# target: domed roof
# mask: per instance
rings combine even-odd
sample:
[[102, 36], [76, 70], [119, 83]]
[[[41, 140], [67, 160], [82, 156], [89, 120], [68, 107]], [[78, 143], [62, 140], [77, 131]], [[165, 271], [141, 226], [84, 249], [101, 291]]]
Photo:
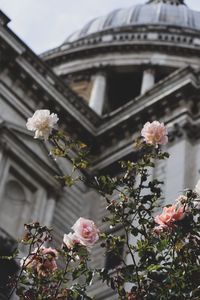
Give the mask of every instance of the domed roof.
[[177, 26], [183, 28], [188, 28], [200, 31], [200, 12], [194, 11], [189, 8], [184, 4], [184, 0], [149, 0], [148, 3], [134, 6], [129, 8], [118, 9], [113, 11], [107, 15], [92, 20], [84, 26], [81, 30], [76, 32], [71, 35], [66, 39], [65, 43], [70, 43], [96, 33], [111, 30], [138, 25], [146, 25], [150, 24], [154, 25], [158, 25]]

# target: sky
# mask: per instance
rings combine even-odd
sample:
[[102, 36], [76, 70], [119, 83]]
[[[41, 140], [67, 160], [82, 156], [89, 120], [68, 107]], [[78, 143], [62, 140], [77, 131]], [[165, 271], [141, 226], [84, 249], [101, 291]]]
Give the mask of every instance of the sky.
[[[82, 28], [87, 22], [96, 17], [104, 15], [117, 8], [129, 7], [130, 6], [147, 2], [146, 0], [0, 0], [0, 8], [11, 20], [9, 27], [31, 48], [37, 53], [39, 54], [45, 51], [56, 47], [63, 43], [66, 38], [73, 32]], [[186, 4], [191, 8], [200, 11], [200, 0], [185, 0]]]

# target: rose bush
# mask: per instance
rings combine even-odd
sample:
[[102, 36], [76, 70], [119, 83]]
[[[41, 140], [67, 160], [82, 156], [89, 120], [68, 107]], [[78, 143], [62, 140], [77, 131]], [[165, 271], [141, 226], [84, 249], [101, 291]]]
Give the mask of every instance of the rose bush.
[[[112, 232], [100, 232], [93, 221], [80, 217], [72, 227], [74, 232], [66, 233], [63, 238], [63, 242], [59, 249], [45, 248], [46, 243], [51, 243], [51, 231], [37, 223], [26, 225], [26, 232], [22, 241], [28, 248], [27, 256], [23, 259], [20, 272], [13, 280], [13, 292], [15, 288], [20, 299], [38, 300], [70, 299], [68, 300], [93, 299], [88, 294], [88, 288], [96, 277], [114, 291], [120, 300], [200, 300], [200, 212], [199, 207], [200, 187], [199, 182], [194, 191], [188, 190], [171, 204], [165, 207], [156, 215], [162, 193], [162, 181], [150, 178], [151, 168], [155, 168], [155, 161], [168, 159], [168, 153], [162, 151], [161, 146], [168, 142], [167, 130], [163, 123], [156, 121], [145, 123], [141, 133], [141, 138], [136, 143], [136, 148], [138, 160], [133, 162], [128, 160], [119, 163], [119, 176], [102, 175], [93, 177], [87, 175], [75, 178], [69, 175], [57, 178], [69, 187], [81, 179], [85, 184], [99, 192], [106, 200], [108, 213], [102, 221], [107, 224], [107, 228], [112, 228]], [[53, 144], [51, 152], [54, 156], [66, 157], [72, 162], [73, 170], [77, 169], [81, 171], [88, 168], [86, 148], [84, 144], [70, 139], [63, 134], [52, 130], [57, 120], [53, 115], [53, 122], [49, 124], [50, 113], [45, 114], [44, 119], [33, 118], [33, 124], [27, 127], [31, 130], [38, 130], [35, 137], [49, 138]], [[90, 258], [90, 248], [96, 244], [100, 239], [100, 245], [105, 251], [105, 255], [113, 261], [110, 267], [92, 268], [88, 262]], [[69, 150], [76, 154], [73, 158], [69, 156]], [[57, 256], [59, 256], [60, 263], [57, 267]], [[117, 233], [120, 227], [121, 235]]]

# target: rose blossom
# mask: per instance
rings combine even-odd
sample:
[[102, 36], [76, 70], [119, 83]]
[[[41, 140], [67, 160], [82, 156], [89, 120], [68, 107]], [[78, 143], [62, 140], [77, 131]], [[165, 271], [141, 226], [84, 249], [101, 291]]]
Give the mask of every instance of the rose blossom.
[[76, 236], [79, 240], [82, 245], [87, 246], [92, 246], [96, 243], [99, 238], [99, 231], [96, 226], [94, 222], [91, 220], [80, 217], [75, 223], [72, 228], [74, 231]]
[[58, 256], [58, 254], [57, 250], [54, 249], [50, 247], [48, 248], [42, 247], [41, 250], [42, 250], [42, 254], [46, 255], [50, 255], [54, 257], [55, 258], [59, 257]]
[[56, 114], [52, 113], [51, 115], [49, 110], [43, 109], [44, 110], [39, 110], [35, 111], [35, 112], [31, 118], [28, 118], [28, 120], [26, 124], [27, 129], [31, 131], [35, 131], [35, 135], [34, 138], [37, 138], [42, 137], [46, 140], [48, 139], [50, 134], [51, 134], [52, 130], [55, 126], [59, 119]]
[[172, 205], [169, 207], [164, 207], [163, 210], [162, 214], [159, 215], [154, 218], [155, 222], [160, 225], [165, 226], [173, 226], [173, 223], [177, 221], [182, 220], [184, 216], [184, 208], [185, 207], [176, 205]]
[[163, 145], [167, 144], [168, 140], [167, 134], [168, 134], [166, 127], [165, 128], [164, 123], [161, 123], [157, 121], [153, 121], [152, 123], [148, 122], [145, 124], [141, 132], [141, 134], [147, 144], [158, 145]]
[[57, 269], [57, 265], [56, 260], [58, 256], [58, 252], [54, 249], [50, 247], [51, 248], [40, 247], [42, 248], [37, 248], [30, 254], [28, 258], [23, 258], [21, 261], [21, 266], [23, 266], [27, 269], [32, 269], [38, 273], [38, 275], [42, 276], [46, 276], [47, 274], [56, 270]]
[[187, 202], [187, 197], [185, 195], [182, 195], [178, 196], [179, 197], [175, 200], [179, 203], [184, 204]]
[[69, 249], [74, 248], [72, 247], [76, 244], [80, 244], [80, 240], [78, 238], [75, 234], [70, 232], [69, 234], [64, 234], [63, 240], [63, 244]]

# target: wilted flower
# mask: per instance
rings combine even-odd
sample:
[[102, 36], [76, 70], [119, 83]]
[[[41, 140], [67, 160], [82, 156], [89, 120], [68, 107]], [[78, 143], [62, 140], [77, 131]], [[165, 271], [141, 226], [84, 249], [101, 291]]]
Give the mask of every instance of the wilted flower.
[[42, 247], [41, 250], [42, 250], [42, 254], [50, 255], [55, 258], [59, 257], [58, 256], [58, 254], [57, 250], [50, 247], [48, 248]]
[[47, 275], [51, 272], [56, 270], [57, 269], [57, 265], [56, 260], [58, 257], [58, 252], [54, 249], [50, 247], [51, 248], [40, 247], [42, 248], [37, 248], [30, 254], [28, 258], [23, 258], [21, 261], [21, 266], [22, 266], [26, 269], [31, 269], [37, 272], [39, 276], [43, 276], [43, 277]]
[[98, 241], [99, 237], [99, 231], [96, 226], [94, 222], [91, 220], [80, 217], [75, 223], [72, 228], [74, 231], [76, 236], [79, 240], [81, 244], [88, 247], [88, 246], [92, 246]]
[[184, 208], [185, 207], [176, 205], [172, 205], [169, 207], [164, 207], [163, 210], [162, 214], [159, 215], [154, 218], [155, 222], [160, 225], [163, 226], [173, 226], [173, 223], [177, 221], [182, 220], [184, 216]]
[[31, 118], [29, 118], [26, 124], [27, 129], [31, 131], [35, 131], [35, 135], [34, 138], [37, 138], [42, 137], [46, 140], [48, 139], [50, 134], [51, 134], [52, 130], [55, 126], [57, 123], [59, 119], [56, 114], [52, 113], [51, 115], [49, 110], [44, 109], [42, 110], [37, 110]]
[[187, 197], [184, 195], [180, 195], [176, 200], [177, 202], [181, 204], [185, 204], [187, 201]]
[[163, 123], [161, 123], [157, 121], [153, 121], [152, 123], [148, 122], [145, 124], [141, 132], [141, 134], [144, 138], [147, 144], [151, 144], [156, 146], [159, 145], [163, 145], [167, 144], [168, 140], [168, 136], [167, 135], [168, 133], [166, 128]]
[[169, 227], [166, 225], [157, 225], [159, 226], [155, 226], [153, 230], [153, 234], [154, 233], [157, 235], [159, 235], [164, 232], [168, 232], [169, 231]]
[[134, 293], [129, 292], [128, 294], [127, 292], [127, 300], [137, 300], [137, 295]]

